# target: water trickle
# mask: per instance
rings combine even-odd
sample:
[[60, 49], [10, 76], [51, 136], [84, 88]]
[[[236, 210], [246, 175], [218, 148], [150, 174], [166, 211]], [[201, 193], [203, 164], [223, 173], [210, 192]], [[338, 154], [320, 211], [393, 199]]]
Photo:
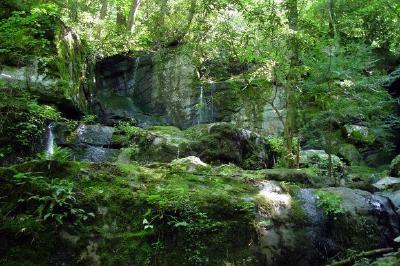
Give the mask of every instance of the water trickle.
[[205, 108], [206, 104], [204, 100], [204, 90], [202, 85], [200, 88], [200, 92], [198, 108], [198, 124], [203, 123], [204, 121], [205, 112]]
[[210, 122], [214, 121], [214, 102], [213, 93], [216, 89], [216, 83], [212, 81], [210, 83], [210, 105], [211, 103], [210, 110], [211, 114], [210, 115]]
[[45, 155], [46, 153], [46, 158], [49, 159], [53, 156], [54, 152], [54, 135], [53, 130], [55, 126], [55, 124], [54, 123], [50, 123], [47, 128], [47, 139], [46, 148]]
[[131, 90], [131, 94], [132, 96], [135, 90], [135, 88], [137, 84], [137, 74], [140, 62], [140, 57], [136, 57], [138, 58], [135, 58], [135, 64], [133, 73], [132, 82]]

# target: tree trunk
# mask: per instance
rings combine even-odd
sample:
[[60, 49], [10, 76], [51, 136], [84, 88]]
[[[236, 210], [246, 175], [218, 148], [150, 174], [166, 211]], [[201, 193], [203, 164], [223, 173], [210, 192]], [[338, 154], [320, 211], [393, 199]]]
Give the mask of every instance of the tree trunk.
[[290, 59], [290, 70], [287, 79], [287, 84], [285, 89], [286, 105], [287, 112], [286, 117], [284, 132], [284, 138], [285, 146], [287, 153], [287, 165], [290, 169], [295, 167], [295, 156], [293, 152], [293, 139], [295, 127], [296, 111], [296, 99], [295, 95], [296, 91], [295, 88], [297, 85], [298, 80], [297, 76], [298, 66], [300, 65], [299, 54], [299, 47], [296, 35], [298, 28], [298, 0], [287, 0], [286, 3], [288, 22], [290, 31], [288, 41], [288, 46], [291, 52]]
[[337, 38], [337, 34], [335, 18], [335, 0], [329, 0], [328, 6], [329, 5], [328, 11], [329, 15], [329, 34], [331, 38]]
[[108, 8], [108, 0], [102, 0], [101, 3], [100, 18], [102, 20], [104, 20], [107, 14]]
[[127, 30], [128, 32], [132, 32], [134, 28], [135, 21], [138, 9], [141, 1], [139, 0], [132, 0], [130, 11], [127, 24]]

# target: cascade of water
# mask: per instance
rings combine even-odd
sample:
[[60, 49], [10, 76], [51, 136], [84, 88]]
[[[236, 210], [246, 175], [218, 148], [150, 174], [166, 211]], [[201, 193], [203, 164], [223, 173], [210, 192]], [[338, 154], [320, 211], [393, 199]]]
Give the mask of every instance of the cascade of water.
[[202, 85], [200, 88], [200, 92], [198, 108], [198, 124], [202, 123], [204, 118], [204, 104], [205, 106], [204, 99], [204, 90]]
[[50, 159], [54, 153], [54, 135], [53, 130], [55, 126], [55, 124], [54, 123], [50, 123], [47, 128], [47, 135], [46, 152], [45, 150], [46, 158], [49, 159]]
[[132, 84], [131, 91], [131, 95], [133, 95], [133, 93], [134, 93], [137, 81], [137, 74], [140, 62], [140, 57], [136, 57], [138, 58], [135, 58], [135, 64], [133, 73]]
[[210, 88], [211, 86], [210, 91], [211, 99], [210, 106], [211, 104], [210, 109], [211, 114], [210, 117], [210, 122], [213, 122], [214, 120], [214, 102], [213, 93], [216, 89], [216, 83], [212, 81], [210, 83]]

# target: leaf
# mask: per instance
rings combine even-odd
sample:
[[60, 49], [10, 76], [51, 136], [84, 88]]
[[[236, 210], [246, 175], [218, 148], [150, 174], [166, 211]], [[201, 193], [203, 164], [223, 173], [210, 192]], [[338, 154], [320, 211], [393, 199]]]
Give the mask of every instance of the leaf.
[[179, 222], [174, 224], [175, 227], [186, 227], [190, 225], [186, 222], [184, 220], [183, 222]]

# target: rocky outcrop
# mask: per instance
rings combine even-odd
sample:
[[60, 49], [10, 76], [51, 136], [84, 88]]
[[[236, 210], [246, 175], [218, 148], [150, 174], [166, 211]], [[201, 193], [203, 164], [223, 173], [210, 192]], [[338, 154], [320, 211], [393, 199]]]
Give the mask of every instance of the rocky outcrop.
[[[88, 100], [92, 110], [106, 125], [113, 125], [117, 122], [123, 120], [135, 121], [140, 128], [155, 125], [172, 125], [182, 129], [198, 124], [217, 122], [232, 122], [241, 127], [248, 128], [254, 131], [262, 131], [268, 134], [276, 134], [282, 132], [283, 125], [274, 108], [279, 111], [281, 116], [285, 116], [284, 106], [280, 90], [274, 93], [247, 87], [243, 81], [205, 81], [198, 78], [194, 67], [187, 56], [173, 50], [169, 50], [134, 58], [122, 55], [118, 55], [104, 59], [98, 62], [96, 68], [96, 87]], [[261, 93], [266, 94], [265, 97], [259, 97]], [[245, 87], [246, 89], [238, 90]]]
[[116, 161], [125, 162], [138, 161], [144, 163], [162, 162], [167, 163], [177, 159], [189, 156], [196, 156], [208, 163], [217, 164], [234, 163], [246, 169], [256, 169], [272, 167], [276, 156], [264, 137], [251, 131], [238, 128], [231, 124], [225, 123], [215, 123], [215, 124], [195, 126], [184, 131], [174, 127], [165, 126], [151, 127], [147, 129], [130, 126], [116, 128], [98, 125], [83, 125], [73, 126], [67, 131], [68, 126], [60, 123], [55, 129], [55, 144], [72, 149], [77, 159], [82, 159], [90, 161]]
[[119, 149], [114, 149], [112, 146], [112, 137], [114, 132], [114, 128], [100, 125], [89, 125], [81, 124], [76, 127], [68, 128], [66, 124], [59, 123], [54, 127], [55, 142], [58, 146], [65, 147], [70, 149], [75, 160], [79, 160], [93, 162], [109, 162], [116, 161], [120, 153]]
[[0, 66], [0, 80], [10, 87], [17, 87], [26, 90], [36, 97], [39, 103], [50, 105], [54, 105], [66, 118], [77, 119], [89, 110], [87, 105], [93, 85], [94, 76], [92, 59], [85, 51], [85, 47], [81, 42], [77, 33], [61, 24], [56, 26], [54, 34], [54, 40], [50, 40], [56, 48], [51, 60], [46, 57], [36, 57], [24, 66]]
[[347, 248], [355, 248], [360, 250], [386, 247], [392, 244], [394, 238], [398, 235], [399, 223], [397, 215], [393, 210], [391, 203], [387, 198], [375, 195], [368, 192], [341, 187], [337, 188], [327, 188], [322, 190], [308, 189], [289, 189], [274, 181], [265, 181], [260, 184], [260, 191], [257, 199], [259, 210], [257, 225], [259, 233], [259, 240], [256, 251], [266, 265], [322, 265], [327, 258], [335, 256]]

